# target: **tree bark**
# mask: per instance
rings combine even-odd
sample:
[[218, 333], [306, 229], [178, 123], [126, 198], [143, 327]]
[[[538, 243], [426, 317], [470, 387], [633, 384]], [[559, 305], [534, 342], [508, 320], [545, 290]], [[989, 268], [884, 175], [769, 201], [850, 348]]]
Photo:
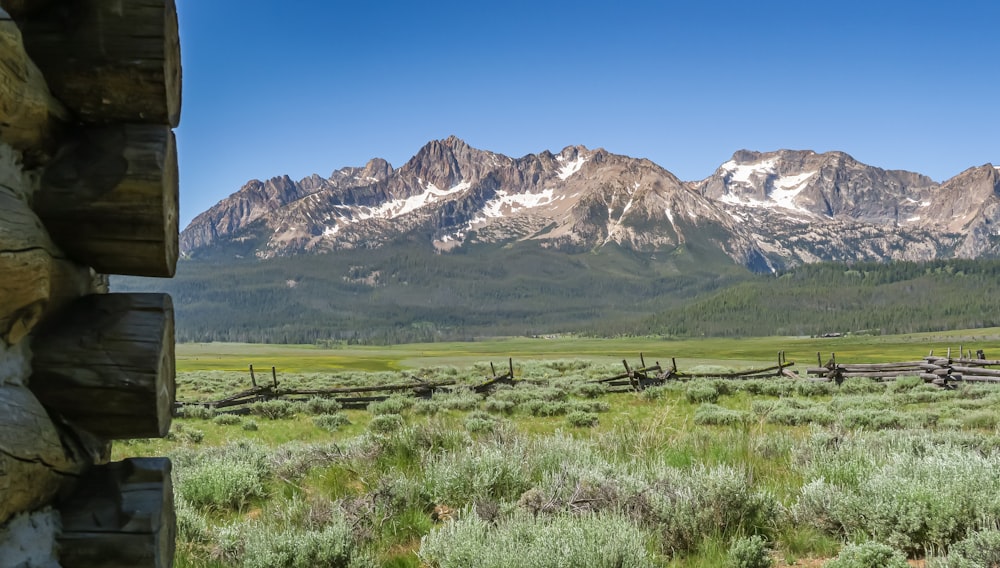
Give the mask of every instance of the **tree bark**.
[[33, 341], [34, 360], [30, 386], [43, 404], [59, 412], [75, 425], [95, 435], [109, 439], [127, 439], [165, 436], [169, 429], [175, 396], [174, 343], [173, 307], [170, 296], [165, 294], [96, 294], [78, 299], [40, 328]]
[[178, 179], [175, 137], [167, 126], [132, 124], [88, 129], [62, 148], [45, 170], [33, 205], [55, 241], [70, 257], [103, 273], [163, 277], [173, 277], [178, 256]]

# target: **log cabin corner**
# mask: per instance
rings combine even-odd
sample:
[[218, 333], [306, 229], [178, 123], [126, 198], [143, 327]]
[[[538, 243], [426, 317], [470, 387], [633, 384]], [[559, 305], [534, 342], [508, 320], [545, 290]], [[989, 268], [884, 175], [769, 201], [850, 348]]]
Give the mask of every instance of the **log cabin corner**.
[[0, 566], [60, 565], [65, 568], [173, 566], [175, 527], [170, 461], [165, 458], [134, 458], [110, 463], [110, 440], [164, 436], [169, 429], [174, 398], [174, 343], [173, 306], [168, 294], [109, 294], [106, 274], [173, 277], [178, 255], [178, 179], [174, 129], [180, 118], [181, 84], [180, 51], [175, 0], [0, 0]]

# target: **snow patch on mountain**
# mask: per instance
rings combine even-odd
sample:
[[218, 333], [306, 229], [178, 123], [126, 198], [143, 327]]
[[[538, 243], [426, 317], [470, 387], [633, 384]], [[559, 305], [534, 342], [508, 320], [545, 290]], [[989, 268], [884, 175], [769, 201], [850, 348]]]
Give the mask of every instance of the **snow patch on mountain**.
[[809, 179], [819, 172], [806, 172], [801, 174], [792, 176], [785, 176], [777, 179], [774, 183], [774, 190], [769, 194], [770, 199], [776, 206], [808, 213], [808, 211], [798, 206], [794, 200], [808, 184]]
[[768, 175], [776, 173], [777, 157], [752, 164], [739, 164], [734, 160], [727, 161], [719, 167], [730, 174], [730, 181], [749, 184], [752, 176]]
[[[577, 159], [564, 164], [557, 175], [561, 180], [565, 180], [579, 171], [587, 160], [587, 157], [580, 155]], [[564, 157], [560, 156], [555, 159], [560, 162], [564, 161]]]
[[523, 194], [511, 194], [503, 190], [496, 191], [496, 197], [485, 204], [482, 209], [483, 214], [488, 218], [493, 218], [502, 217], [506, 214], [511, 214], [521, 210], [547, 205], [553, 202], [554, 189], [546, 189], [541, 192], [536, 194], [527, 193]]
[[471, 184], [465, 180], [446, 190], [440, 189], [430, 182], [425, 182], [425, 192], [403, 199], [397, 199], [389, 201], [370, 211], [364, 218], [378, 217], [388, 219], [393, 219], [404, 215], [431, 204], [438, 202], [441, 198], [462, 192], [470, 188]]

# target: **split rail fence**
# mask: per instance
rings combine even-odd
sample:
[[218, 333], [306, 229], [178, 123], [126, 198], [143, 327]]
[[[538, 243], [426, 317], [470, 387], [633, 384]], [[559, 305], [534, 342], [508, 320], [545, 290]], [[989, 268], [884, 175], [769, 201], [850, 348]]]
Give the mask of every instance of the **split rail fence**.
[[[932, 352], [920, 360], [882, 363], [840, 363], [833, 353], [825, 365], [817, 352], [817, 367], [807, 368], [805, 379], [791, 369], [795, 363], [786, 359], [784, 351], [778, 351], [776, 365], [728, 372], [692, 372], [679, 370], [676, 358], [671, 358], [669, 367], [665, 367], [658, 360], [649, 366], [640, 352], [638, 366], [630, 365], [627, 360], [621, 360], [625, 372], [587, 382], [604, 385], [609, 393], [639, 391], [665, 384], [669, 381], [684, 381], [702, 379], [752, 380], [784, 377], [799, 380], [843, 382], [847, 378], [867, 378], [878, 381], [893, 381], [900, 377], [917, 376], [926, 382], [945, 388], [952, 388], [960, 382], [1000, 383], [1000, 370], [988, 367], [1000, 367], [1000, 360], [988, 360], [982, 350], [964, 354], [960, 348], [959, 357], [953, 358], [950, 348], [945, 357], [935, 356]], [[272, 400], [304, 401], [315, 397], [335, 400], [346, 408], [363, 408], [372, 402], [382, 401], [394, 395], [428, 398], [439, 392], [450, 392], [464, 389], [487, 397], [500, 385], [514, 385], [521, 381], [515, 379], [513, 360], [509, 357], [506, 371], [499, 374], [491, 362], [491, 375], [480, 382], [470, 385], [457, 380], [427, 381], [414, 377], [408, 382], [373, 385], [304, 389], [283, 387], [278, 379], [276, 368], [271, 366], [270, 383], [259, 384], [253, 366], [249, 366], [252, 388], [216, 400], [191, 402], [177, 401], [174, 406], [175, 412], [184, 407], [201, 406], [232, 414], [248, 414], [252, 404]]]

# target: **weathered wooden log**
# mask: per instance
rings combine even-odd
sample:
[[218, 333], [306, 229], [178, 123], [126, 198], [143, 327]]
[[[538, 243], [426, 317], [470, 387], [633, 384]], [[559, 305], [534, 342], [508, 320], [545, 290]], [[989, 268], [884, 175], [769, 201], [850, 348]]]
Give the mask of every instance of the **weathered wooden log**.
[[918, 376], [923, 372], [919, 370], [907, 371], [865, 371], [855, 372], [844, 370], [841, 375], [843, 378], [870, 378], [874, 379], [879, 378], [891, 378], [913, 376]]
[[963, 358], [959, 359], [954, 359], [953, 362], [959, 364], [969, 366], [996, 366], [1000, 365], [1000, 360], [995, 360], [972, 358]]
[[52, 246], [45, 233], [41, 223], [24, 202], [15, 197], [13, 193], [0, 188], [0, 278], [0, 339], [9, 344], [16, 344], [38, 322], [50, 298], [53, 259], [49, 250]]
[[70, 257], [103, 273], [164, 277], [173, 277], [178, 256], [178, 178], [175, 136], [166, 126], [131, 124], [87, 129], [62, 148], [45, 170], [34, 200], [34, 208], [54, 240]]
[[384, 391], [397, 391], [414, 390], [428, 388], [435, 388], [455, 385], [457, 381], [451, 380], [439, 381], [441, 382], [425, 383], [401, 384], [364, 386], [352, 387], [334, 387], [322, 389], [282, 389], [276, 393], [280, 396], [287, 395], [315, 395], [319, 396], [331, 394], [341, 394]]
[[44, 77], [24, 51], [21, 32], [12, 20], [0, 20], [0, 140], [23, 152], [29, 165], [41, 161], [53, 151], [57, 136], [62, 127], [70, 118], [69, 113], [50, 93]]
[[43, 315], [62, 306], [70, 299], [90, 291], [93, 280], [90, 270], [59, 258], [59, 251], [48, 238], [40, 221], [24, 202], [8, 189], [0, 186], [0, 340], [12, 345], [17, 343], [30, 332]]
[[1000, 383], [1000, 377], [964, 374], [962, 378], [964, 381], [971, 382], [996, 383]]
[[946, 383], [949, 381], [961, 381], [965, 379], [964, 375], [955, 373], [942, 375], [931, 373], [922, 373], [924, 374], [917, 375], [926, 382], [930, 382], [936, 384], [941, 384], [941, 380]]
[[1000, 370], [988, 369], [976, 367], [956, 366], [951, 366], [952, 371], [973, 375], [992, 377], [1000, 377]]
[[910, 362], [878, 363], [843, 364], [840, 366], [850, 371], [861, 370], [873, 370], [877, 371], [886, 370], [909, 369], [918, 368], [922, 365], [927, 364], [923, 361], [914, 361]]
[[134, 458], [92, 468], [81, 480], [75, 493], [68, 499], [58, 505], [62, 518], [62, 532], [57, 538], [60, 545], [60, 564], [65, 568], [90, 568], [97, 566], [108, 568], [170, 568], [173, 564], [176, 524], [171, 477], [171, 462], [165, 458]]
[[43, 404], [59, 412], [76, 425], [94, 434], [110, 439], [122, 439], [165, 436], [169, 429], [175, 393], [173, 306], [170, 296], [165, 294], [129, 294], [91, 294], [75, 301], [40, 327], [33, 341], [34, 361], [30, 386]]
[[774, 366], [730, 372], [710, 373], [695, 373], [679, 372], [677, 376], [705, 378], [734, 378], [751, 375], [773, 372], [771, 376], [776, 376], [780, 374], [782, 369], [789, 367], [794, 366], [795, 362], [789, 362]]
[[132, 0], [126, 1], [76, 0], [55, 3], [47, 10], [29, 14], [19, 22], [27, 52], [46, 76], [52, 93], [83, 122], [93, 124], [132, 122], [178, 126], [181, 102], [181, 65], [175, 0]]
[[0, 525], [15, 514], [35, 509], [51, 501], [63, 485], [90, 465], [94, 460], [81, 441], [60, 428], [27, 387], [12, 383], [5, 384], [0, 380], [0, 450]]

